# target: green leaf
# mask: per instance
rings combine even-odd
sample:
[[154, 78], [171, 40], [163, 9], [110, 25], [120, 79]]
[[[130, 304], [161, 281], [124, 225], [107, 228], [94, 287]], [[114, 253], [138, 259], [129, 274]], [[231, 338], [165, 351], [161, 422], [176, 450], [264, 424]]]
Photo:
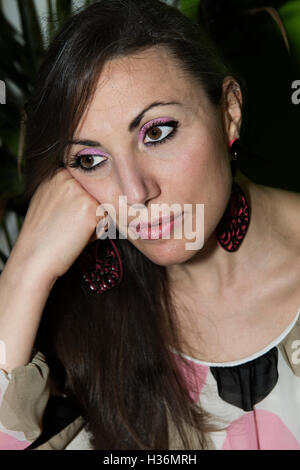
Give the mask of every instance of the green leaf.
[[199, 0], [181, 0], [179, 6], [180, 11], [186, 16], [194, 22], [198, 21], [197, 20], [197, 16]]
[[295, 63], [295, 67], [300, 75], [300, 4], [299, 0], [294, 0], [285, 2], [278, 10], [279, 13], [287, 33], [289, 43], [291, 51], [292, 58]]
[[53, 37], [55, 33], [55, 26], [54, 17], [53, 4], [52, 0], [47, 0], [48, 12], [48, 20], [47, 24], [48, 28], [48, 37], [50, 41]]
[[[5, 265], [8, 259], [7, 255], [1, 250], [0, 251], [0, 258], [3, 264]], [[1, 274], [1, 270], [0, 272]]]
[[24, 221], [24, 217], [22, 215], [18, 214], [16, 214], [17, 219], [17, 223], [18, 231], [19, 233], [23, 225]]
[[13, 244], [7, 227], [6, 222], [4, 216], [0, 224], [4, 234], [9, 250], [10, 251], [12, 250]]
[[17, 30], [7, 21], [1, 9], [0, 10], [0, 21], [1, 25], [0, 34], [0, 48], [1, 52], [0, 57], [0, 73], [1, 79], [7, 79], [8, 78], [18, 86], [23, 92], [28, 92], [28, 81], [27, 76], [31, 74], [33, 68], [28, 65], [27, 52], [24, 46], [24, 40]]
[[3, 7], [1, 2], [0, 4], [0, 17], [1, 29], [1, 33], [5, 32], [8, 36], [13, 37], [17, 35], [18, 34], [17, 30], [13, 25], [13, 24], [9, 22], [3, 12]]
[[22, 26], [25, 43], [25, 46], [28, 52], [28, 57], [34, 72], [38, 67], [40, 59], [44, 49], [43, 44], [43, 39], [35, 5], [33, 0], [27, 0], [25, 3], [24, 0], [17, 0]]
[[17, 160], [15, 156], [11, 155], [5, 147], [0, 147], [0, 171], [1, 175], [0, 184], [0, 199], [7, 199], [21, 195], [25, 189], [25, 179], [21, 174], [21, 178], [18, 173], [17, 164]]
[[70, 0], [56, 0], [57, 17], [61, 25], [65, 20], [65, 19], [71, 15], [72, 11], [72, 1]]
[[92, 4], [95, 3], [96, 0], [85, 0], [85, 7], [87, 7]]

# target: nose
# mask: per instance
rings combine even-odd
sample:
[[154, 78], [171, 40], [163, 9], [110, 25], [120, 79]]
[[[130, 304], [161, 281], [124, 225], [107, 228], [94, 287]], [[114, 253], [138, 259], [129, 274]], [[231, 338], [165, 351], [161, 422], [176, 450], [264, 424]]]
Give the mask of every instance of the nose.
[[152, 173], [149, 165], [139, 164], [136, 158], [129, 158], [119, 163], [117, 172], [118, 174], [120, 189], [122, 195], [127, 197], [127, 205], [132, 206], [147, 205], [148, 201], [158, 196], [160, 192], [159, 185], [155, 177]]

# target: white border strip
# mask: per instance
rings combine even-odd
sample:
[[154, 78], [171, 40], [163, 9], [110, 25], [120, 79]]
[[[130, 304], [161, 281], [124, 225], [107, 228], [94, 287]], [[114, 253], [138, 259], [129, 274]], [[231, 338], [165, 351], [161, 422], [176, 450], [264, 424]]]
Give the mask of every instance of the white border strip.
[[292, 329], [296, 323], [300, 314], [300, 307], [295, 318], [283, 332], [282, 334], [273, 341], [267, 346], [261, 350], [245, 358], [236, 361], [219, 363], [215, 362], [207, 362], [198, 360], [191, 357], [183, 353], [179, 353], [172, 348], [171, 348], [174, 353], [187, 359], [198, 364], [213, 367], [227, 367], [239, 365], [249, 362], [261, 356], [279, 344], [288, 334]]

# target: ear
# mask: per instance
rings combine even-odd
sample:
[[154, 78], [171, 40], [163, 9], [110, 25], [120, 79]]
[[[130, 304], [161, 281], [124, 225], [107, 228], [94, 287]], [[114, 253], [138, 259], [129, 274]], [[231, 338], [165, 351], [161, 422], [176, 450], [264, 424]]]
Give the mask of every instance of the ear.
[[223, 82], [222, 89], [223, 89], [222, 102], [223, 120], [224, 128], [227, 138], [228, 142], [235, 138], [239, 138], [240, 134], [240, 130], [242, 121], [242, 95], [240, 87], [237, 81], [231, 76], [226, 76]]

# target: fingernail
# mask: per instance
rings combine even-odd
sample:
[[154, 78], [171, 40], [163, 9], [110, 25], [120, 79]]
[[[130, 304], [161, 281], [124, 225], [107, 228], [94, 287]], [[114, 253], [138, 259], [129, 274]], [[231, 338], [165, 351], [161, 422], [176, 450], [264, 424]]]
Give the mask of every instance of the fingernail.
[[108, 222], [104, 227], [99, 227], [97, 224], [96, 230], [97, 238], [101, 238], [104, 233], [108, 231], [108, 224], [109, 226]]

